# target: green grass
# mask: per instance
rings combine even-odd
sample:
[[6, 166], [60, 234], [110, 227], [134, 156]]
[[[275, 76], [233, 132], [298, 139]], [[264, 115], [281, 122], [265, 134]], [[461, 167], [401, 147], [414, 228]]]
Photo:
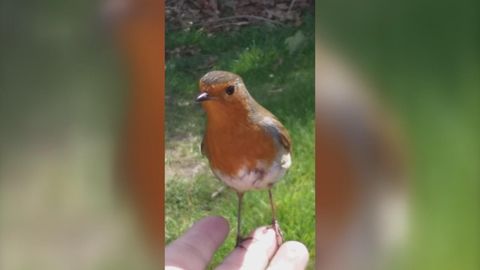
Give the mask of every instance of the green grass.
[[[277, 208], [279, 221], [286, 240], [298, 240], [306, 245], [311, 255], [310, 264], [312, 267], [315, 255], [314, 164], [314, 20], [313, 15], [308, 14], [303, 25], [297, 28], [287, 26], [274, 28], [265, 25], [249, 26], [233, 32], [208, 34], [199, 30], [183, 31], [167, 31], [166, 40], [167, 51], [188, 46], [184, 51], [177, 54], [168, 54], [166, 72], [166, 143], [167, 149], [166, 158], [167, 170], [166, 189], [166, 237], [167, 243], [175, 239], [200, 218], [210, 215], [221, 215], [229, 220], [231, 230], [226, 242], [215, 255], [212, 265], [218, 264], [234, 248], [237, 199], [235, 193], [228, 189], [212, 200], [211, 194], [224, 184], [216, 180], [206, 165], [206, 159], [200, 156], [198, 144], [203, 133], [205, 116], [200, 107], [192, 101], [198, 92], [198, 79], [210, 70], [225, 70], [240, 74], [253, 97], [278, 117], [290, 132], [293, 143], [293, 165], [285, 177], [273, 189], [274, 198]], [[271, 223], [271, 214], [266, 191], [253, 191], [245, 194], [242, 224], [242, 232], [245, 236], [254, 228]], [[295, 35], [299, 30], [304, 36], [295, 49], [289, 48], [285, 40]], [[204, 165], [200, 170], [189, 173], [192, 167], [181, 159]]]

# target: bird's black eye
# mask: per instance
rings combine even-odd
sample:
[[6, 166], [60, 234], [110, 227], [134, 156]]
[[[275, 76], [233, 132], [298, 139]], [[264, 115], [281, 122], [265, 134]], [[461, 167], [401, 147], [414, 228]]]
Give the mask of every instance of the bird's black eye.
[[225, 91], [228, 95], [232, 95], [234, 93], [235, 89], [236, 88], [232, 85], [230, 86], [228, 86]]

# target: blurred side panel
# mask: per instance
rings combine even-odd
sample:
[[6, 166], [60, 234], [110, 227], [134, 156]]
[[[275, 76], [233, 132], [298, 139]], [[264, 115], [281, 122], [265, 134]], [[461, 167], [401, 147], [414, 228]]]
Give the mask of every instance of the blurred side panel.
[[[151, 238], [156, 260], [163, 258], [163, 206], [163, 28], [162, 1], [133, 1], [133, 5], [120, 0], [108, 4], [104, 1], [23, 1], [7, 0], [0, 3], [0, 268], [4, 270], [27, 269], [47, 270], [80, 269], [152, 269], [152, 260], [144, 241]], [[135, 201], [147, 229], [144, 238], [127, 201]], [[127, 180], [126, 191], [134, 196], [118, 196], [120, 178]], [[119, 156], [123, 156], [123, 163], [118, 162]]]
[[327, 49], [317, 41], [316, 48], [316, 122], [317, 236], [318, 257], [316, 263], [318, 269], [360, 270], [375, 269], [382, 269], [390, 259], [394, 250], [398, 250], [405, 236], [407, 225], [407, 180], [406, 159], [403, 147], [397, 127], [392, 120], [371, 95], [366, 85], [339, 56], [332, 53], [332, 49]]
[[316, 75], [317, 167], [317, 241], [319, 252], [317, 263], [319, 269], [406, 269], [418, 270], [480, 269], [480, 165], [479, 117], [480, 113], [480, 55], [479, 16], [480, 2], [468, 0], [449, 1], [409, 0], [392, 2], [376, 0], [353, 1], [349, 0], [316, 0], [316, 39], [317, 44]]
[[153, 255], [159, 259], [159, 265], [163, 265], [164, 247], [164, 92], [165, 76], [164, 67], [165, 63], [164, 52], [164, 26], [165, 22], [164, 13], [164, 1], [152, 0], [106, 0], [104, 10], [104, 17], [114, 30], [129, 72], [130, 90], [128, 101], [128, 110], [125, 146], [122, 158], [120, 171], [125, 173], [126, 188], [132, 199], [145, 228], [145, 234], [153, 248]]

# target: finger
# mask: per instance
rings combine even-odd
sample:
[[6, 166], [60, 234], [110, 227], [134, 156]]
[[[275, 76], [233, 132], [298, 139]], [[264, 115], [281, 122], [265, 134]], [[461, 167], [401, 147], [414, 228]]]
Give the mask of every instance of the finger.
[[306, 267], [308, 260], [309, 256], [307, 248], [302, 243], [295, 241], [290, 241], [283, 244], [277, 251], [269, 265], [268, 270], [302, 270]]
[[205, 269], [212, 257], [214, 253], [224, 241], [229, 231], [229, 227], [228, 223], [223, 217], [211, 216], [212, 217], [207, 217], [197, 222], [182, 236], [167, 246], [165, 252], [165, 269], [186, 269], [190, 270], [201, 269]]
[[276, 236], [275, 232], [272, 228], [266, 227], [260, 227], [250, 234], [249, 239], [241, 243], [241, 246], [236, 248], [223, 262], [217, 269], [218, 270], [245, 269], [252, 270], [261, 269], [265, 269], [269, 261], [273, 256], [277, 247]]

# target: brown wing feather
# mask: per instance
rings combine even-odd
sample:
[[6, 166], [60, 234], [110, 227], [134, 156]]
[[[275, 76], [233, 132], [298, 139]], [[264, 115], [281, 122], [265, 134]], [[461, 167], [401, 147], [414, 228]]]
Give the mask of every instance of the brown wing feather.
[[[265, 128], [266, 131], [271, 133], [280, 143], [288, 152], [291, 152], [291, 139], [287, 130], [277, 118], [277, 117], [265, 108], [251, 99], [250, 102], [251, 110], [257, 113], [251, 115], [254, 122], [258, 123]], [[266, 122], [265, 119], [269, 119]]]
[[288, 132], [284, 126], [280, 124], [279, 128], [280, 140], [281, 144], [290, 152], [291, 152], [291, 139]]
[[277, 118], [271, 113], [268, 110], [264, 109], [264, 114], [262, 115], [267, 115], [271, 117], [269, 117], [269, 121], [265, 122], [260, 122], [262, 126], [266, 129], [266, 131], [271, 133], [285, 149], [289, 152], [291, 152], [291, 139], [287, 130]]
[[203, 156], [207, 156], [206, 150], [205, 147], [205, 136], [204, 136], [201, 143], [200, 148], [201, 152]]

